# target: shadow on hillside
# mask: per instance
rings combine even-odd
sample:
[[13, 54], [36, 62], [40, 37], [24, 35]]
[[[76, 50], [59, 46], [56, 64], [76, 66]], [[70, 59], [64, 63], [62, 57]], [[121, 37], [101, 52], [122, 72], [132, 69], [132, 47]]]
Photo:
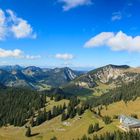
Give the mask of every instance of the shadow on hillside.
[[80, 96], [85, 97], [92, 96], [94, 91], [88, 88], [80, 87], [74, 85], [72, 86], [68, 86], [63, 88], [64, 91], [71, 94], [72, 95]]
[[103, 129], [105, 127], [101, 127], [100, 126], [99, 131]]
[[41, 133], [34, 133], [33, 135], [32, 133], [30, 137], [33, 137], [39, 135]]

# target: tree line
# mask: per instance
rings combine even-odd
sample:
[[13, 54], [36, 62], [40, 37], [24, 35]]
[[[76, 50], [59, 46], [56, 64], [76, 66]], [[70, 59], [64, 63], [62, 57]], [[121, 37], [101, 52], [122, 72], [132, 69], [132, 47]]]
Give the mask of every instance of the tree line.
[[53, 108], [51, 110], [47, 111], [46, 111], [45, 107], [44, 110], [41, 111], [40, 109], [37, 114], [38, 114], [36, 118], [36, 120], [35, 122], [32, 118], [31, 122], [31, 126], [37, 126], [41, 124], [46, 121], [50, 120], [60, 115], [61, 115], [61, 121], [67, 120], [68, 118], [72, 118], [76, 116], [77, 112], [79, 114], [77, 115], [82, 115], [83, 111], [84, 113], [85, 108], [81, 107], [77, 107], [77, 106], [80, 102], [80, 100], [76, 97], [71, 97], [69, 101], [69, 104], [66, 106], [65, 102], [63, 105], [53, 106]]
[[62, 105], [54, 106], [53, 105], [53, 109], [48, 111], [47, 112], [45, 108], [41, 111], [40, 109], [37, 114], [38, 114], [36, 118], [36, 120], [32, 119], [31, 119], [30, 123], [32, 127], [35, 126], [37, 126], [41, 124], [46, 121], [48, 121], [58, 116], [63, 113], [66, 108], [66, 104], [64, 103], [62, 107]]
[[94, 97], [86, 101], [86, 105], [87, 104], [92, 107], [95, 107], [101, 105], [108, 105], [114, 102], [117, 102], [122, 100], [127, 104], [128, 101], [137, 99], [137, 97], [140, 97], [140, 80], [136, 80], [138, 81], [129, 82], [131, 83], [125, 84], [124, 83], [119, 87], [117, 87], [108, 91], [109, 92], [105, 93], [99, 97]]

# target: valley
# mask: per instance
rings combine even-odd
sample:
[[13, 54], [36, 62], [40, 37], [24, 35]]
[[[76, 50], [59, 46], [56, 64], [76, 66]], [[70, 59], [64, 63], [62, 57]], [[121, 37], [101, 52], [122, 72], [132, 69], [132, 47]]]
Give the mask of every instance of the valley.
[[0, 140], [140, 140], [140, 47], [140, 0], [0, 0]]
[[[9, 87], [3, 83], [1, 83], [0, 96], [1, 103], [0, 104], [2, 108], [0, 115], [1, 119], [0, 122], [1, 126], [0, 131], [0, 140], [29, 140], [27, 139], [36, 140], [51, 140], [55, 139], [62, 140], [76, 140], [85, 136], [86, 136], [92, 139], [93, 136], [99, 136], [103, 135], [107, 133], [113, 133], [117, 131], [122, 132], [124, 131], [119, 127], [120, 123], [118, 117], [122, 114], [129, 116], [136, 115], [140, 120], [140, 113], [139, 109], [140, 103], [140, 98], [139, 89], [140, 81], [139, 68], [131, 68], [128, 66], [122, 66], [109, 65], [102, 67], [86, 73], [81, 72], [79, 76], [75, 77], [73, 80], [67, 81], [64, 85], [53, 87], [53, 85], [47, 85], [48, 88], [42, 89], [38, 89], [27, 86], [22, 86], [24, 87], [14, 85]], [[90, 134], [88, 132], [89, 127], [92, 123], [92, 125], [98, 124], [100, 129]], [[34, 69], [27, 71], [26, 75], [30, 75], [32, 72], [32, 79], [36, 78], [38, 71], [34, 66]], [[57, 69], [58, 75], [57, 74], [58, 79], [62, 79], [65, 73], [59, 74], [60, 70]], [[31, 129], [31, 135], [28, 137], [25, 135], [28, 127]], [[105, 117], [109, 117], [110, 121], [107, 125], [104, 119]], [[8, 111], [6, 113], [4, 110], [6, 106]], [[20, 102], [20, 107], [17, 106], [18, 102]], [[12, 99], [15, 103], [15, 106], [12, 102]], [[13, 68], [8, 71], [13, 71]], [[2, 101], [5, 100], [7, 104]], [[7, 105], [11, 104], [11, 107]], [[14, 111], [17, 110], [17, 113]]]

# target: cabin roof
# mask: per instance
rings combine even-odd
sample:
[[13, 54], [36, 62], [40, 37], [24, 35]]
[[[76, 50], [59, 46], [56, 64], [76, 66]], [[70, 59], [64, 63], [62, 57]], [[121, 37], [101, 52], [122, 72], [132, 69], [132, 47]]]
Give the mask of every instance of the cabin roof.
[[123, 125], [128, 126], [140, 126], [140, 120], [130, 117], [131, 116], [120, 115], [120, 117], [119, 117], [122, 121]]

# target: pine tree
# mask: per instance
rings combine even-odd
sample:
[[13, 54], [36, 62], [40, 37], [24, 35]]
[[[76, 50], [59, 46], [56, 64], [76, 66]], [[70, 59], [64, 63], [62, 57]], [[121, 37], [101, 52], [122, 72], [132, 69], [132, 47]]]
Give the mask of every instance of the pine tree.
[[51, 111], [48, 111], [46, 114], [46, 120], [50, 120], [52, 117]]
[[100, 116], [101, 116], [101, 109], [99, 107], [98, 110], [97, 114]]
[[51, 95], [50, 100], [53, 100], [53, 95]]
[[93, 125], [91, 125], [93, 124], [89, 125], [88, 132], [88, 134], [92, 134], [94, 131]]
[[95, 123], [94, 128], [93, 126], [93, 130], [97, 132], [99, 129], [99, 123]]
[[57, 139], [54, 135], [54, 137], [49, 140], [57, 140]]
[[31, 129], [32, 128], [28, 127], [26, 133], [25, 132], [26, 137], [30, 137], [31, 135]]
[[83, 114], [83, 110], [82, 107], [77, 107], [77, 112], [79, 116]]
[[56, 106], [54, 106], [52, 110], [52, 114], [54, 118], [55, 117], [58, 115], [58, 110]]
[[66, 103], [64, 103], [63, 106], [63, 110], [67, 109], [66, 108]]
[[76, 110], [74, 109], [73, 108], [69, 116], [71, 119], [75, 117], [76, 115]]
[[110, 117], [109, 116], [105, 116], [104, 115], [103, 120], [106, 125], [111, 123], [112, 121]]
[[61, 118], [61, 121], [65, 121], [67, 119], [67, 115], [64, 111]]

